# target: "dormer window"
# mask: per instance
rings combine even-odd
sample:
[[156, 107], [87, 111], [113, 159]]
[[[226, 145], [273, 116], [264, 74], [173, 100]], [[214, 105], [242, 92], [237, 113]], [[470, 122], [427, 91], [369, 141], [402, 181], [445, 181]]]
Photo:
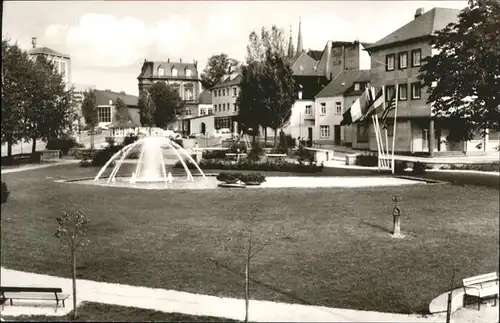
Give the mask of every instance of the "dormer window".
[[360, 84], [359, 83], [355, 83], [354, 85], [354, 89], [355, 91], [359, 91], [360, 89]]
[[161, 77], [163, 77], [165, 73], [165, 71], [163, 67], [159, 67], [158, 70], [158, 75]]
[[300, 65], [299, 68], [300, 71], [304, 71], [302, 70], [304, 69], [302, 65]]
[[177, 70], [174, 66], [174, 68], [172, 68], [172, 75], [173, 77], [177, 77], [178, 73], [177, 75]]
[[191, 77], [192, 75], [192, 71], [190, 69], [186, 69], [186, 75], [187, 77]]

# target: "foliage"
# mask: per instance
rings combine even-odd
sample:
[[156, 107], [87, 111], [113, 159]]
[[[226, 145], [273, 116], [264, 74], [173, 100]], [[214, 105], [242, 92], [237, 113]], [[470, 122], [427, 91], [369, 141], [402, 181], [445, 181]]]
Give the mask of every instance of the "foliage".
[[280, 134], [278, 147], [287, 148], [295, 148], [296, 144], [296, 140], [290, 135], [292, 134], [284, 134], [282, 131]]
[[49, 139], [46, 145], [46, 149], [51, 150], [59, 150], [61, 151], [63, 155], [68, 155], [70, 149], [75, 148], [81, 148], [86, 147], [82, 144], [77, 142], [75, 138], [69, 137], [61, 137], [63, 138]]
[[228, 154], [228, 150], [204, 150], [202, 154], [202, 158], [205, 159], [224, 159], [226, 154], [227, 152]]
[[88, 158], [84, 158], [80, 160], [79, 165], [81, 167], [89, 167], [93, 166], [93, 160]]
[[156, 82], [149, 88], [149, 92], [154, 103], [155, 108], [154, 117], [154, 123], [157, 127], [166, 128], [171, 123], [176, 120], [177, 115], [181, 114], [182, 110], [184, 106], [184, 102], [176, 91], [170, 86], [163, 82]]
[[149, 92], [147, 91], [141, 91], [138, 102], [140, 121], [141, 124], [149, 128], [155, 126], [155, 119], [154, 119], [156, 107]]
[[408, 166], [406, 161], [395, 160], [395, 164], [394, 171], [395, 174], [400, 174], [404, 173], [406, 169]]
[[98, 123], [97, 99], [96, 97], [95, 90], [91, 89], [84, 92], [84, 96], [83, 101], [81, 105], [82, 114], [86, 124], [91, 130], [92, 128], [91, 134], [90, 147], [92, 151], [94, 148], [94, 142], [95, 132], [94, 130]]
[[221, 79], [224, 75], [232, 73], [238, 67], [239, 63], [236, 59], [231, 58], [230, 59], [226, 53], [222, 53], [217, 55], [213, 55], [208, 59], [207, 64], [201, 75], [201, 82], [204, 89], [210, 89], [214, 87]]
[[95, 166], [104, 166], [113, 155], [123, 148], [121, 145], [108, 145], [107, 147], [103, 149], [96, 152], [92, 159], [92, 165]]
[[252, 142], [252, 146], [250, 151], [247, 154], [247, 159], [250, 161], [259, 161], [264, 155], [264, 151], [263, 149], [258, 142]]
[[260, 36], [254, 31], [250, 33], [249, 38], [249, 43], [247, 46], [247, 55], [246, 59], [248, 65], [254, 62], [265, 62], [267, 58], [267, 52], [270, 51], [274, 55], [282, 57], [286, 57], [284, 31], [275, 25], [270, 28], [262, 27]]
[[217, 175], [217, 180], [228, 183], [233, 183], [239, 180], [245, 183], [245, 184], [252, 183], [256, 183], [260, 184], [264, 182], [265, 182], [265, 177], [263, 174], [259, 173], [253, 173], [247, 174], [231, 172], [222, 172]]
[[6, 203], [10, 194], [10, 193], [8, 189], [6, 182], [2, 181], [1, 184], [1, 194], [0, 198], [1, 200], [1, 204], [2, 204]]
[[130, 133], [125, 137], [124, 138], [122, 144], [123, 147], [128, 146], [128, 145], [133, 143], [137, 141], [139, 138], [138, 136], [132, 133]]
[[73, 319], [77, 319], [77, 307], [76, 278], [76, 250], [81, 247], [88, 245], [89, 241], [86, 237], [89, 220], [81, 211], [71, 212], [64, 210], [59, 217], [56, 218], [58, 225], [55, 235], [56, 238], [60, 239], [69, 250], [71, 257], [72, 278], [73, 288]]
[[449, 168], [449, 169], [456, 170], [471, 170], [489, 172], [500, 172], [500, 165], [498, 161], [490, 163], [472, 164], [451, 164]]
[[[296, 163], [280, 160], [254, 161], [250, 160], [248, 159], [243, 159], [237, 162], [217, 159], [203, 159], [197, 164], [203, 169], [237, 170], [248, 170], [289, 172], [296, 173], [316, 173], [324, 171], [324, 165], [317, 165], [314, 163], [308, 164], [300, 163]], [[195, 165], [187, 161], [186, 162], [189, 169], [196, 169]], [[182, 164], [178, 161], [174, 166], [176, 168], [183, 168]]]
[[298, 158], [298, 161], [301, 162], [307, 161], [311, 163], [315, 160], [314, 152], [305, 148], [304, 146], [300, 145], [298, 149], [296, 150], [295, 154]]
[[231, 153], [245, 153], [247, 152], [247, 148], [245, 143], [242, 141], [233, 141], [228, 151], [226, 152]]
[[414, 162], [413, 165], [412, 172], [415, 174], [423, 174], [425, 171], [427, 167], [428, 166], [424, 163], [418, 162]]
[[116, 141], [114, 137], [107, 137], [106, 136], [105, 141], [107, 145], [108, 146], [112, 146], [116, 145]]
[[441, 31], [436, 32], [436, 36], [431, 40], [430, 45], [437, 49], [438, 53], [425, 59], [419, 76], [429, 95], [428, 102], [432, 104], [435, 116], [445, 118], [454, 118], [453, 124], [461, 119], [465, 132], [456, 132], [464, 139], [470, 139], [475, 131], [487, 129], [500, 130], [500, 97], [497, 92], [500, 87], [500, 44], [498, 40], [498, 31], [500, 27], [500, 3], [496, 0], [469, 0], [469, 6], [460, 11], [458, 23], [451, 23]]
[[115, 102], [116, 108], [116, 120], [117, 120], [119, 124], [126, 124], [130, 119], [130, 117], [128, 111], [128, 107], [125, 103], [122, 98], [118, 97]]
[[178, 139], [174, 139], [173, 142], [177, 143], [180, 147], [183, 147], [183, 140], [180, 138], [176, 138]]
[[378, 156], [375, 154], [369, 153], [367, 154], [361, 154], [356, 156], [356, 165], [368, 167], [373, 167], [378, 166]]

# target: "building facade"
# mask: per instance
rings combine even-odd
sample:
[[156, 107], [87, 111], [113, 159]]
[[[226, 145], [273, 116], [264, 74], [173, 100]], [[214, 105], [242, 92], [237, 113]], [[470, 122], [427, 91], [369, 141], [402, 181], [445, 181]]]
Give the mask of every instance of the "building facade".
[[115, 125], [118, 123], [117, 116], [116, 102], [118, 98], [121, 98], [128, 107], [129, 120], [136, 128], [141, 126], [138, 105], [138, 97], [121, 92], [116, 92], [106, 89], [108, 90], [95, 90], [96, 100], [98, 115], [98, 126], [105, 127]]
[[63, 80], [66, 84], [66, 88], [69, 89], [72, 80], [71, 75], [71, 59], [70, 55], [61, 53], [47, 47], [37, 47], [37, 38], [32, 36], [32, 48], [27, 51], [31, 58], [35, 58], [39, 56], [43, 56], [54, 63], [57, 70], [61, 75]]
[[190, 63], [182, 62], [182, 59], [177, 62], [167, 59], [167, 61], [144, 61], [138, 78], [138, 85], [139, 93], [150, 88], [155, 82], [164, 82], [174, 89], [185, 103], [184, 110], [178, 117], [178, 121], [173, 126], [174, 130], [188, 134], [189, 121], [183, 122], [187, 119], [198, 116], [198, 99], [201, 93], [201, 84], [197, 68], [197, 61]]
[[215, 119], [214, 122], [216, 130], [223, 129], [230, 129], [232, 133], [238, 133], [239, 129], [237, 119], [238, 111], [237, 100], [240, 90], [239, 84], [241, 80], [241, 70], [236, 70], [236, 71], [223, 77], [221, 81], [214, 86], [211, 90], [212, 94], [212, 102]]

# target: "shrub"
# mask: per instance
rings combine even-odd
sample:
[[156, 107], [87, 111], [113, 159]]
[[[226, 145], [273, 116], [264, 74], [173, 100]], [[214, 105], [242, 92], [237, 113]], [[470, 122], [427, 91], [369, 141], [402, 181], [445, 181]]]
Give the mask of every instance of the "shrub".
[[65, 138], [60, 138], [52, 139], [48, 140], [46, 147], [47, 150], [59, 150], [61, 151], [63, 155], [68, 155], [68, 152], [73, 148], [82, 148], [85, 146], [84, 145], [77, 142], [74, 138], [67, 137]]
[[314, 152], [305, 148], [303, 145], [300, 145], [295, 154], [298, 158], [298, 161], [300, 162], [309, 161], [311, 164], [314, 160]]
[[203, 150], [202, 157], [204, 159], [223, 159], [225, 158], [225, 154], [229, 151], [225, 150], [205, 150], [204, 152]]
[[289, 134], [280, 133], [279, 143], [279, 147], [282, 148], [288, 149], [289, 148], [295, 148], [296, 144], [296, 142], [294, 138]]
[[93, 166], [104, 166], [109, 159], [116, 153], [121, 149], [124, 148], [120, 145], [111, 145], [102, 150], [97, 151], [97, 153], [93, 156], [92, 163]]
[[183, 148], [183, 140], [180, 138], [172, 140], [179, 145], [179, 146]]
[[107, 146], [114, 146], [116, 145], [116, 141], [115, 138], [111, 137], [107, 137], [106, 136], [105, 141], [107, 144]]
[[423, 174], [425, 172], [426, 168], [426, 164], [419, 162], [414, 162], [412, 172], [415, 174]]
[[241, 153], [245, 153], [247, 152], [247, 148], [244, 142], [240, 141], [233, 141], [228, 151], [226, 152], [233, 153], [238, 153], [238, 151]]
[[240, 180], [246, 184], [251, 183], [256, 183], [260, 184], [265, 181], [265, 177], [263, 174], [259, 173], [254, 173], [248, 174], [238, 173], [222, 172], [217, 175], [217, 180], [228, 183], [233, 183], [237, 181], [238, 180]]
[[10, 194], [10, 191], [9, 193], [7, 185], [6, 183], [2, 181], [1, 184], [1, 204], [2, 204], [6, 203], [8, 198]]
[[250, 161], [259, 161], [264, 154], [264, 151], [257, 141], [256, 143], [252, 143], [252, 147], [250, 151], [247, 155], [247, 159]]
[[140, 138], [136, 135], [132, 133], [130, 133], [125, 137], [124, 138], [122, 144], [124, 146], [126, 146], [135, 142]]
[[[203, 169], [238, 170], [247, 170], [270, 171], [278, 171], [298, 173], [317, 173], [323, 171], [324, 167], [323, 165], [296, 163], [278, 160], [272, 161], [253, 161], [246, 159], [237, 162], [218, 159], [204, 159], [198, 164], [202, 170]], [[187, 161], [185, 162], [190, 169], [196, 169], [195, 165]], [[178, 161], [174, 166], [176, 168], [183, 168], [182, 164]]]
[[222, 172], [217, 175], [216, 179], [220, 181], [228, 183], [232, 183], [236, 182], [239, 178], [241, 174], [239, 173], [234, 173]]
[[277, 154], [286, 154], [288, 153], [288, 149], [285, 147], [278, 147], [280, 146], [277, 147], [272, 149], [272, 153]]
[[362, 154], [356, 156], [356, 164], [360, 166], [373, 167], [378, 166], [378, 156], [374, 154]]
[[92, 159], [85, 158], [83, 159], [79, 162], [79, 166], [82, 167], [88, 167], [93, 166]]

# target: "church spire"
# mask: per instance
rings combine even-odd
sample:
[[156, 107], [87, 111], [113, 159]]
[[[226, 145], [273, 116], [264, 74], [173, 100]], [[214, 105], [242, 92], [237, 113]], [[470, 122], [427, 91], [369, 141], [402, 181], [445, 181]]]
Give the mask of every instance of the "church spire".
[[301, 52], [302, 54], [303, 48], [302, 38], [301, 29], [301, 19], [299, 16], [299, 22], [298, 35], [297, 50], [297, 54], [298, 56]]
[[294, 57], [295, 53], [294, 54], [294, 49], [292, 35], [292, 28], [290, 24], [290, 34], [288, 48], [288, 58], [290, 59]]

